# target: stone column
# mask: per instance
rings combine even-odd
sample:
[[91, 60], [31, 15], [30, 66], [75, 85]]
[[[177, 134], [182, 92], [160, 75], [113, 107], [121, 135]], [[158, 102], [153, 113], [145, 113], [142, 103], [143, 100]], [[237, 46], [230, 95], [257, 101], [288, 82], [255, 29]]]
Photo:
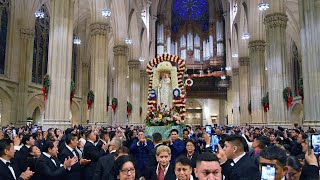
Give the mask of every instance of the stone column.
[[320, 82], [320, 64], [319, 60], [320, 52], [319, 42], [320, 36], [319, 38], [320, 29], [317, 27], [320, 23], [320, 8], [319, 4], [314, 1], [307, 1], [299, 0], [300, 23], [301, 31], [300, 30], [301, 38], [302, 64], [303, 83], [304, 103], [304, 126], [319, 126], [320, 116], [320, 96], [319, 92]]
[[26, 107], [27, 105], [26, 99], [28, 96], [28, 86], [30, 81], [31, 73], [30, 69], [32, 69], [32, 60], [33, 52], [32, 48], [33, 48], [34, 29], [22, 28], [20, 30], [20, 53], [19, 74], [19, 84], [18, 88], [17, 107], [19, 107], [16, 109], [17, 113], [17, 120], [18, 120], [17, 124], [21, 124], [25, 122], [26, 122], [26, 108], [19, 108], [20, 107]]
[[226, 114], [225, 109], [226, 104], [225, 106], [226, 100], [224, 99], [219, 99], [219, 125], [223, 125], [222, 126], [226, 125], [225, 118]]
[[141, 118], [141, 123], [144, 123], [145, 118], [147, 114], [147, 104], [148, 94], [148, 90], [149, 78], [146, 72], [146, 70], [140, 70], [140, 95], [141, 95], [140, 99], [142, 110]]
[[250, 123], [251, 116], [250, 118], [248, 110], [249, 98], [249, 66], [249, 57], [240, 57], [239, 60], [239, 66], [240, 64], [239, 71], [239, 76], [242, 78], [239, 78], [239, 83], [240, 89], [239, 87], [240, 93], [240, 125], [245, 125], [246, 123]]
[[262, 98], [266, 95], [265, 86], [266, 82], [265, 71], [265, 41], [261, 40], [253, 40], [255, 41], [250, 41], [248, 47], [249, 45], [250, 67], [250, 87], [251, 113], [252, 123], [255, 124], [261, 124], [266, 123], [265, 114], [262, 104]]
[[283, 98], [282, 92], [284, 88], [288, 86], [288, 80], [286, 76], [285, 70], [286, 52], [286, 28], [288, 19], [286, 13], [273, 13], [265, 16], [266, 33], [267, 49], [268, 85], [269, 99], [270, 109], [268, 115], [268, 124], [287, 124], [288, 120], [288, 109], [286, 103]]
[[129, 95], [127, 73], [128, 75], [128, 68], [127, 70], [128, 64], [128, 46], [126, 45], [117, 45], [113, 47], [114, 58], [115, 72], [115, 79], [114, 83], [115, 85], [114, 94], [114, 98], [118, 98], [118, 106], [115, 113], [115, 121], [113, 121], [117, 124], [123, 124], [127, 123], [127, 100]]
[[239, 97], [239, 68], [233, 68], [232, 71], [232, 83], [233, 101], [232, 105], [233, 113], [233, 125], [240, 125], [240, 113], [239, 108], [240, 110]]
[[100, 123], [98, 124], [106, 123], [106, 109], [107, 105], [106, 100], [107, 100], [108, 76], [108, 40], [107, 36], [110, 31], [110, 25], [105, 23], [99, 23], [97, 22], [90, 25], [91, 45], [91, 75], [90, 88], [94, 93], [95, 97], [93, 105], [90, 111], [90, 123]]
[[82, 124], [86, 124], [89, 119], [89, 112], [87, 106], [87, 95], [89, 91], [89, 81], [90, 63], [88, 62], [83, 62], [82, 65], [82, 110], [83, 114], [81, 120], [82, 118]]
[[51, 85], [49, 91], [48, 98], [46, 102], [46, 112], [44, 121], [43, 125], [45, 129], [52, 127], [68, 128], [71, 124], [70, 119], [70, 89], [71, 75], [72, 53], [73, 24], [74, 4], [74, 0], [67, 0], [61, 1], [51, 0], [51, 13], [49, 39], [48, 70], [48, 74], [50, 75]]
[[131, 115], [129, 117], [129, 123], [136, 124], [141, 122], [140, 119], [141, 119], [140, 116], [140, 61], [138, 60], [131, 60], [128, 62], [129, 66], [129, 74], [130, 98], [130, 102], [132, 105], [133, 106]]

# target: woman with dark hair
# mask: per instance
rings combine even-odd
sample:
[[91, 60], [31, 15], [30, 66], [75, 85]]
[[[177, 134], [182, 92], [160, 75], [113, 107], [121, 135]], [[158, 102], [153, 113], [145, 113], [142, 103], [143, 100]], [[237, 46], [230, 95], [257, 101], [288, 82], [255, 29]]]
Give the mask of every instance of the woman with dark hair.
[[296, 157], [294, 156], [289, 156], [287, 159], [287, 166], [288, 170], [286, 175], [286, 179], [289, 180], [299, 180], [300, 178], [301, 173], [302, 171], [302, 167], [300, 163]]
[[192, 161], [191, 162], [192, 168], [195, 168], [196, 166], [196, 160], [198, 156], [198, 153], [195, 151], [196, 147], [196, 141], [193, 139], [188, 139], [186, 142], [185, 151], [184, 155], [189, 159]]
[[129, 156], [119, 156], [121, 157], [117, 158], [114, 164], [113, 169], [113, 173], [115, 178], [121, 180], [135, 180], [136, 173], [136, 169], [135, 168], [133, 159]]
[[40, 149], [36, 146], [35, 145], [31, 146], [28, 150], [27, 165], [27, 167], [30, 167], [30, 170], [34, 172], [35, 170], [35, 165], [38, 158], [40, 157], [41, 153]]

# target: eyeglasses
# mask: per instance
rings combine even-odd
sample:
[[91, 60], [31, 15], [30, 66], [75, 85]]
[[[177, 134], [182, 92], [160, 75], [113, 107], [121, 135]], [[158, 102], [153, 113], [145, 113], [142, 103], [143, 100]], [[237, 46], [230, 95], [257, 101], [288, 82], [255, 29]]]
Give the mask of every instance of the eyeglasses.
[[135, 169], [133, 168], [131, 169], [126, 169], [120, 170], [121, 172], [122, 173], [127, 175], [128, 174], [130, 173], [128, 172], [135, 173]]

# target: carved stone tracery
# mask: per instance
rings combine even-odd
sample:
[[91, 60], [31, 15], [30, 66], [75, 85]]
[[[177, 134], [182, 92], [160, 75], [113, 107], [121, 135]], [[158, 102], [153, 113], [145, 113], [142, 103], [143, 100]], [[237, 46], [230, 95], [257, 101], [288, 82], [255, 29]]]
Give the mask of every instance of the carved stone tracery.
[[140, 67], [140, 61], [136, 60], [130, 60], [129, 62], [128, 60], [129, 69], [141, 68]]
[[239, 75], [239, 68], [233, 68], [232, 71], [232, 75], [235, 76]]
[[114, 56], [128, 56], [128, 46], [124, 45], [116, 45], [118, 46], [114, 46], [113, 50]]
[[288, 18], [286, 14], [284, 13], [275, 13], [267, 15], [266, 16], [264, 20], [264, 22], [266, 26], [266, 28], [272, 28], [277, 27], [286, 28], [287, 26]]
[[110, 31], [111, 33], [111, 26], [109, 24], [105, 23], [92, 23], [90, 26], [90, 34], [91, 36], [98, 35], [107, 35]]
[[25, 28], [21, 28], [20, 31], [20, 36], [22, 39], [31, 40], [33, 39], [34, 35], [34, 30]]
[[242, 66], [248, 66], [249, 64], [249, 57], [240, 57], [239, 60], [239, 65]]
[[255, 51], [260, 51], [258, 50], [262, 51], [265, 51], [266, 42], [263, 40], [256, 40], [254, 41], [250, 41], [248, 45], [250, 50]]

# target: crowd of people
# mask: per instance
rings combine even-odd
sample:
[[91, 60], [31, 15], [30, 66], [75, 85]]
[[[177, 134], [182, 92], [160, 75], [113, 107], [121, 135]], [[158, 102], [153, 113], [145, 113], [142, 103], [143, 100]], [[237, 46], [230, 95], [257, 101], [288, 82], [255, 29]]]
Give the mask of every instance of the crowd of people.
[[[40, 126], [28, 125], [21, 127], [16, 127], [11, 124], [0, 129], [0, 180], [65, 180], [112, 180], [116, 179], [125, 180], [143, 179], [148, 180], [192, 180], [196, 179], [203, 180], [211, 179], [218, 180], [224, 179], [229, 180], [274, 180], [319, 180], [319, 155], [310, 146], [310, 134], [317, 134], [316, 129], [309, 128], [307, 132], [298, 127], [290, 128], [277, 127], [277, 129], [265, 127], [233, 127], [221, 126], [211, 127], [210, 131], [206, 131], [208, 127], [198, 126], [194, 127], [186, 126], [182, 133], [175, 129], [171, 130], [169, 137], [164, 137], [159, 133], [155, 132], [151, 138], [145, 138], [144, 127], [140, 126], [108, 126], [104, 127], [96, 126], [74, 126], [63, 131], [57, 128], [50, 128], [45, 131]], [[218, 144], [213, 145], [213, 136], [218, 139]]]

